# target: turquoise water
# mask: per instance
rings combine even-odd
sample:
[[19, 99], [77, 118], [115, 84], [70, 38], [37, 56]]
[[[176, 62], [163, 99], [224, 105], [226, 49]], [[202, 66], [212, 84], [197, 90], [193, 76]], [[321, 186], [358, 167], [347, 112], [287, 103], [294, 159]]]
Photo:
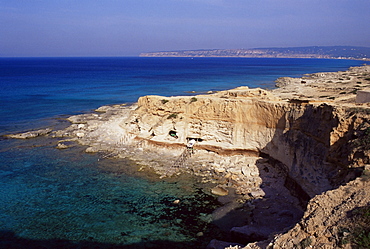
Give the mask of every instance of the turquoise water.
[[[211, 232], [212, 224], [209, 224], [209, 214], [219, 205], [214, 197], [202, 192], [202, 186], [196, 179], [186, 176], [165, 181], [159, 180], [148, 172], [138, 172], [138, 166], [129, 160], [119, 159], [99, 159], [99, 155], [84, 154], [83, 148], [75, 148], [62, 151], [55, 149], [53, 141], [42, 139], [33, 139], [33, 141], [11, 141], [9, 148], [0, 151], [2, 157], [0, 191], [0, 234], [3, 242], [0, 242], [0, 248], [8, 248], [1, 243], [19, 244], [25, 238], [32, 244], [54, 248], [51, 244], [57, 243], [57, 239], [79, 244], [86, 241], [103, 248], [112, 245], [141, 246], [145, 249], [147, 244], [160, 245], [172, 243], [177, 248], [190, 245], [194, 246], [199, 245], [206, 246], [206, 241], [212, 239], [211, 235], [217, 234], [217, 230]], [[207, 240], [199, 240], [195, 234], [203, 231]], [[180, 204], [174, 204], [174, 200], [180, 200]]]
[[[65, 150], [55, 150], [57, 141], [50, 138], [41, 138], [26, 140], [14, 140], [1, 137], [0, 142], [0, 248], [204, 248], [212, 238], [227, 239], [210, 221], [211, 212], [220, 206], [215, 197], [209, 194], [209, 186], [199, 183], [198, 179], [185, 175], [174, 179], [160, 180], [151, 172], [139, 172], [136, 164], [128, 159], [102, 159], [102, 155], [84, 153], [84, 148], [76, 146]], [[1, 106], [0, 135], [47, 126], [58, 127], [66, 124], [63, 118], [69, 115], [86, 112], [105, 104], [134, 103], [140, 95], [155, 94], [169, 96], [174, 95], [193, 94], [189, 91], [202, 92], [227, 89], [243, 85], [254, 87], [273, 88], [276, 77], [287, 76], [300, 76], [304, 73], [345, 70], [350, 66], [361, 65], [361, 61], [301, 59], [275, 59], [183, 58], [0, 58], [0, 92]], [[203, 232], [204, 236], [198, 237], [197, 232]], [[180, 200], [179, 204], [173, 204], [174, 200]]]

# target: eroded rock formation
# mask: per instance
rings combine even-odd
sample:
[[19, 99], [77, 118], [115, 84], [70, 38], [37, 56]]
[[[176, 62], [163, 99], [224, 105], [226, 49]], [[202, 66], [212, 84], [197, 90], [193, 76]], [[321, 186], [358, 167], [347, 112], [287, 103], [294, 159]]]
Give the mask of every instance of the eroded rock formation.
[[[354, 151], [347, 145], [361, 125], [366, 124], [367, 117], [360, 114], [353, 114], [345, 108], [330, 105], [323, 103], [297, 103], [293, 101], [281, 101], [269, 92], [259, 89], [239, 88], [215, 94], [192, 97], [173, 97], [147, 96], [139, 98], [138, 107], [129, 118], [119, 125], [127, 132], [126, 136], [134, 137], [139, 140], [146, 140], [146, 145], [167, 146], [172, 145], [185, 146], [188, 140], [192, 138], [198, 140], [194, 148], [200, 150], [212, 151], [222, 155], [242, 154], [252, 156], [266, 155], [279, 162], [283, 165], [283, 170], [311, 197], [337, 186], [347, 180], [348, 174], [348, 165], [361, 166], [369, 161], [367, 156], [363, 157], [361, 162], [354, 158]], [[176, 132], [176, 137], [170, 135]]]

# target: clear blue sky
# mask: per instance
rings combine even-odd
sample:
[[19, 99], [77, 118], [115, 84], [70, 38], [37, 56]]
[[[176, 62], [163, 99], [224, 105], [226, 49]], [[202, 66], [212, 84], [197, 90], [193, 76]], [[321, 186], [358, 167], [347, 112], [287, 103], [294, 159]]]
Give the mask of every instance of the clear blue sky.
[[370, 46], [370, 0], [0, 0], [0, 56], [128, 56], [137, 55], [141, 52], [195, 49], [228, 48], [285, 47], [289, 46], [338, 45]]

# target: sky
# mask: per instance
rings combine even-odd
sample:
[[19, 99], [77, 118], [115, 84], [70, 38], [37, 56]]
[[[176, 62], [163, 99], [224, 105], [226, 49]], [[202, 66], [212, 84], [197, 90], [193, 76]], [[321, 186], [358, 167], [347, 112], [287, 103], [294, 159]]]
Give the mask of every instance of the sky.
[[229, 49], [273, 47], [321, 46], [344, 45], [370, 47], [370, 0], [0, 0], [0, 57], [91, 56], [136, 56], [143, 52], [206, 49]]

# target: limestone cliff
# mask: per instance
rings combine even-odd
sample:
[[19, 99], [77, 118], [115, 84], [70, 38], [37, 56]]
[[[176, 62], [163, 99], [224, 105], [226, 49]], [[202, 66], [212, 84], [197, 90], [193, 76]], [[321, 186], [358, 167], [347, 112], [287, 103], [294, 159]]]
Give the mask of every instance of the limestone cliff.
[[131, 116], [129, 121], [124, 121], [121, 125], [127, 132], [127, 136], [145, 140], [148, 144], [185, 146], [188, 140], [193, 138], [197, 140], [195, 149], [213, 151], [219, 154], [241, 154], [258, 156], [264, 154], [282, 163], [287, 174], [311, 197], [337, 186], [347, 180], [348, 176], [349, 165], [357, 167], [370, 162], [367, 156], [362, 156], [361, 162], [354, 158], [353, 151], [348, 146], [348, 142], [360, 125], [364, 125], [364, 117], [358, 114], [352, 114], [343, 108], [320, 103], [298, 103], [280, 100], [269, 92], [261, 89], [249, 89], [244, 87], [209, 95], [201, 95], [194, 97], [171, 97], [149, 96], [141, 97], [138, 102], [138, 107]]

